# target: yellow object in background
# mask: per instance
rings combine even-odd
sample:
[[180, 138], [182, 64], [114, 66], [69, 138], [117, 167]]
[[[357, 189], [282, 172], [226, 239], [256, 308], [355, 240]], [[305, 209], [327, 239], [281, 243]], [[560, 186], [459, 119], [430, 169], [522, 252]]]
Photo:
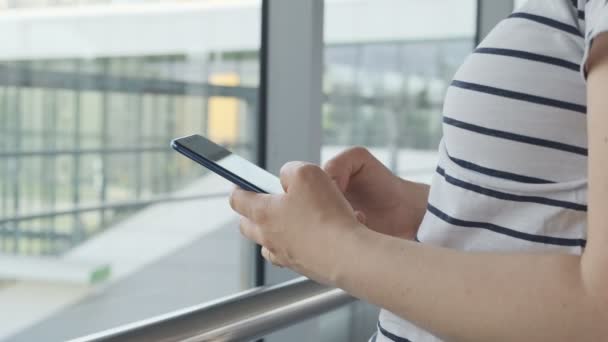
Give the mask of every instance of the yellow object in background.
[[[208, 99], [208, 137], [215, 142], [222, 144], [233, 144], [237, 142], [239, 129], [239, 101], [235, 98], [213, 96]], [[238, 75], [234, 73], [213, 74], [209, 79], [210, 84], [221, 86], [237, 86], [241, 83]]]

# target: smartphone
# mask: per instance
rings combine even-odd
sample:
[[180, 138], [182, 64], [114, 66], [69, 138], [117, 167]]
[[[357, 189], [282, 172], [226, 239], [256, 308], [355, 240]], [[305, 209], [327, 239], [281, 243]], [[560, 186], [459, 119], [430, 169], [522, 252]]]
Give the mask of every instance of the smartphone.
[[200, 135], [192, 135], [172, 140], [171, 145], [173, 149], [233, 183], [245, 190], [261, 193], [278, 194], [285, 193], [278, 177], [270, 173], [247, 160], [216, 144]]

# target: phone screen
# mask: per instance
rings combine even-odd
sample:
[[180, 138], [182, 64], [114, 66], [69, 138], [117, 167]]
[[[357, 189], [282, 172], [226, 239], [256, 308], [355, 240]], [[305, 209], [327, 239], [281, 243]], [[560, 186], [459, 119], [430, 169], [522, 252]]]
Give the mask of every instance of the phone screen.
[[199, 135], [190, 136], [173, 140], [172, 145], [176, 150], [223, 177], [246, 190], [275, 194], [279, 194], [284, 192], [279, 179], [275, 176], [260, 167]]

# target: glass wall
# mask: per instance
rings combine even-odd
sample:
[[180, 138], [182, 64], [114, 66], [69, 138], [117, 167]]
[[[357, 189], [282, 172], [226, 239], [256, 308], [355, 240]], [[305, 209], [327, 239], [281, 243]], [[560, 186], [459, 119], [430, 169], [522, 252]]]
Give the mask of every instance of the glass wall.
[[370, 1], [326, 0], [325, 38], [325, 65], [324, 88], [326, 100], [323, 110], [323, 122], [324, 138], [323, 159], [326, 160], [348, 146], [358, 145], [367, 147], [399, 175], [422, 181], [429, 181], [435, 166], [435, 151], [441, 138], [441, 113], [444, 95], [454, 73], [473, 48], [475, 32], [476, 1], [457, 1], [445, 0], [429, 2], [424, 1], [378, 0]]
[[[106, 329], [220, 297], [252, 286], [252, 247], [241, 238], [225, 199], [232, 186], [169, 149], [173, 137], [195, 133], [203, 134], [254, 161], [257, 154], [260, 14], [261, 0], [203, 0], [181, 1], [157, 0], [0, 0], [0, 161], [0, 308], [0, 341], [62, 340]], [[364, 0], [325, 0], [325, 50], [322, 160], [326, 160], [350, 145], [365, 145], [400, 176], [428, 182], [435, 168], [435, 151], [441, 137], [441, 110], [444, 94], [454, 72], [474, 46], [476, 1]], [[357, 335], [324, 325], [331, 340], [365, 341], [375, 325], [374, 314], [357, 306], [368, 317], [357, 326]], [[352, 321], [353, 308], [329, 314], [326, 322]]]
[[[257, 118], [261, 0], [234, 2], [202, 1], [180, 2], [146, 1], [52, 1], [0, 0], [0, 154], [0, 308], [0, 340], [63, 340], [153, 316], [227, 295], [252, 286], [252, 246], [241, 237], [226, 198], [232, 186], [172, 150], [168, 144], [172, 138], [196, 133], [205, 135], [254, 161], [257, 154]], [[89, 4], [99, 5], [94, 12], [86, 9]]]
[[[322, 160], [327, 160], [346, 148], [357, 145], [366, 147], [399, 176], [417, 181], [429, 182], [436, 167], [437, 149], [441, 136], [441, 115], [444, 95], [456, 70], [473, 49], [476, 26], [476, 0], [463, 1], [443, 0], [438, 1], [400, 0], [325, 0], [325, 60], [323, 86], [325, 97], [322, 116], [323, 139]], [[351, 321], [356, 335], [349, 335], [338, 328], [327, 326], [324, 333], [341, 341], [364, 341], [371, 337], [376, 328], [378, 309], [362, 302], [327, 315], [329, 321]]]
[[[0, 156], [2, 160], [0, 183], [0, 212], [3, 217], [14, 217], [10, 223], [3, 225], [0, 248], [4, 252], [33, 255], [57, 255], [93, 236], [142, 206], [137, 203], [161, 199], [185, 187], [203, 174], [201, 168], [173, 152], [169, 147], [169, 141], [175, 137], [195, 133], [202, 133], [250, 158], [255, 157], [256, 103], [256, 84], [251, 80], [258, 74], [253, 61], [241, 62], [238, 57], [230, 56], [218, 66], [214, 66], [216, 54], [203, 58], [190, 58], [186, 56], [153, 56], [100, 58], [93, 60], [67, 59], [63, 60], [7, 61], [2, 64], [6, 84], [0, 90], [0, 120], [3, 133], [0, 137]], [[57, 215], [58, 211], [104, 206], [120, 202], [127, 206]], [[234, 93], [229, 96], [209, 96], [214, 91], [227, 91]], [[241, 82], [248, 77], [252, 85], [246, 86]], [[44, 217], [30, 218], [41, 213], [50, 213]], [[241, 75], [242, 70], [247, 70], [248, 75]]]

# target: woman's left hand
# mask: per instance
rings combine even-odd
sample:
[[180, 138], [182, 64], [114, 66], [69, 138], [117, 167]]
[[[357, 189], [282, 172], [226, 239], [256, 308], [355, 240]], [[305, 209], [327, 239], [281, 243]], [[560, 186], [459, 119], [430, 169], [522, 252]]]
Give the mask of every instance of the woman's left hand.
[[312, 164], [300, 162], [292, 162], [284, 165], [280, 173], [281, 183], [286, 193], [281, 195], [259, 194], [235, 188], [230, 198], [230, 206], [242, 216], [240, 224], [241, 232], [248, 238], [263, 246], [262, 253], [265, 259], [276, 265], [290, 268], [299, 273], [326, 284], [334, 284], [340, 270], [342, 261], [349, 258], [343, 255], [344, 247], [353, 242], [357, 231], [363, 228], [354, 211], [337, 186], [322, 169]]

